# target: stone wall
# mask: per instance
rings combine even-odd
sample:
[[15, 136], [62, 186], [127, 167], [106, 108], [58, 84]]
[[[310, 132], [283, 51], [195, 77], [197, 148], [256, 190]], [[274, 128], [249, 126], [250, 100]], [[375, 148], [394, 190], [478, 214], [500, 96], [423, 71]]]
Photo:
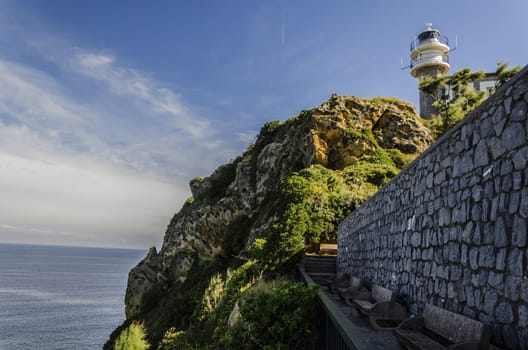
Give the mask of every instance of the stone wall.
[[493, 343], [512, 349], [528, 349], [528, 259], [527, 236], [528, 200], [528, 65], [512, 79], [419, 157], [374, 196], [340, 224], [338, 238], [338, 273], [350, 272], [370, 283], [375, 283], [395, 290], [413, 314], [420, 314], [425, 303], [430, 303], [484, 322], [493, 328]]

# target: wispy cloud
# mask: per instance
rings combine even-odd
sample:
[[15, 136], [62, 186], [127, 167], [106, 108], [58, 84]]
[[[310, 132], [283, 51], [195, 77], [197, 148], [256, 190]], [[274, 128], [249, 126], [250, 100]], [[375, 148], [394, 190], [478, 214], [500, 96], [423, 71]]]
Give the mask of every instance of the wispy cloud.
[[3, 241], [24, 241], [36, 243], [61, 243], [94, 245], [141, 246], [158, 243], [170, 218], [189, 194], [187, 183], [190, 178], [203, 175], [232, 151], [215, 131], [215, 127], [186, 102], [182, 92], [177, 92], [167, 84], [153, 78], [149, 73], [122, 63], [115, 55], [88, 49], [57, 39], [43, 40], [34, 32], [26, 32], [22, 28], [17, 32], [22, 50], [32, 50], [32, 60], [15, 62], [5, 58], [0, 48], [0, 186], [0, 235]]
[[151, 78], [146, 74], [135, 69], [120, 66], [114, 57], [108, 55], [89, 53], [75, 53], [70, 60], [70, 68], [76, 72], [101, 82], [112, 92], [116, 94], [136, 99], [140, 101], [155, 114], [168, 117], [170, 126], [178, 129], [195, 138], [202, 138], [211, 133], [209, 122], [194, 114], [184, 102], [182, 96], [165, 87], [159, 82]]

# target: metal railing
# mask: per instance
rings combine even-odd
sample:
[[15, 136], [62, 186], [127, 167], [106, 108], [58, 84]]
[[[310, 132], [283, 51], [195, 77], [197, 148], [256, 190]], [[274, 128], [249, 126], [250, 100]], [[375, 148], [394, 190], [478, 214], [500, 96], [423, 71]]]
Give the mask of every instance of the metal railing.
[[441, 43], [447, 45], [445, 46], [449, 46], [449, 41], [448, 37], [444, 36], [439, 36], [438, 38], [432, 39], [420, 40], [416, 38], [410, 43], [410, 49], [411, 53], [413, 51], [424, 42], [430, 40], [437, 40]]
[[[364, 348], [357, 342], [361, 340], [361, 336], [352, 324], [338, 307], [328, 297], [323, 291], [318, 291], [318, 316], [321, 339], [321, 350], [361, 350]], [[303, 267], [300, 267], [300, 279], [307, 285], [317, 285], [306, 272]]]
[[[412, 68], [416, 65], [420, 63], [420, 60], [422, 55], [418, 55], [418, 56], [417, 60], [411, 60], [410, 63], [410, 68]], [[441, 58], [442, 62], [448, 63], [449, 65], [449, 56], [447, 55], [442, 55]]]

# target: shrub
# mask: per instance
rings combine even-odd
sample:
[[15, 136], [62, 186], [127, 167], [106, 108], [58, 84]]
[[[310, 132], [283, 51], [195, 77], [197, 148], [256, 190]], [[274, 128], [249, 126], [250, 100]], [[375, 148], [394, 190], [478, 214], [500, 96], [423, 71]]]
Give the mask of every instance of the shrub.
[[187, 342], [186, 335], [186, 331], [178, 331], [173, 326], [166, 331], [164, 336], [158, 346], [157, 350], [188, 350], [193, 349], [192, 345]]
[[145, 328], [143, 323], [136, 322], [132, 322], [129, 327], [122, 331], [117, 339], [116, 339], [114, 347], [115, 350], [146, 350], [150, 348], [150, 346], [146, 339], [146, 335]]
[[259, 281], [240, 298], [240, 313], [243, 321], [229, 331], [228, 338], [230, 338], [227, 344], [229, 348], [248, 349], [316, 349], [318, 344], [318, 337], [315, 326], [316, 316], [315, 304], [318, 287], [306, 287], [300, 283], [286, 280], [275, 280], [273, 281]]

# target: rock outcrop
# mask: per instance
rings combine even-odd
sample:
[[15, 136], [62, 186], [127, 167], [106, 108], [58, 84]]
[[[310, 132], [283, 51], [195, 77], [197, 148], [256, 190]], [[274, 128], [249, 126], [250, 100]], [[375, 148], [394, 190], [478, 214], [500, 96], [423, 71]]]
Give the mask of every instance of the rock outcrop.
[[[242, 215], [250, 217], [257, 214], [263, 205], [268, 194], [278, 189], [280, 182], [294, 172], [318, 163], [330, 169], [342, 169], [354, 163], [363, 156], [375, 154], [380, 146], [386, 149], [396, 149], [405, 154], [419, 154], [434, 140], [431, 133], [422, 125], [414, 107], [408, 103], [392, 99], [362, 99], [355, 97], [342, 97], [335, 94], [327, 102], [283, 123], [274, 122], [264, 125], [254, 146], [249, 148], [243, 155], [231, 163], [218, 168], [209, 178], [192, 180], [190, 184], [193, 196], [174, 217], [167, 228], [162, 247], [159, 254], [154, 248], [150, 250], [146, 258], [130, 271], [125, 300], [127, 318], [133, 318], [140, 312], [143, 296], [151, 290], [163, 290], [175, 283], [184, 281], [195, 259], [210, 260], [222, 250], [222, 241], [227, 227], [233, 220]], [[250, 229], [249, 241], [259, 236], [274, 221], [272, 216]]]

